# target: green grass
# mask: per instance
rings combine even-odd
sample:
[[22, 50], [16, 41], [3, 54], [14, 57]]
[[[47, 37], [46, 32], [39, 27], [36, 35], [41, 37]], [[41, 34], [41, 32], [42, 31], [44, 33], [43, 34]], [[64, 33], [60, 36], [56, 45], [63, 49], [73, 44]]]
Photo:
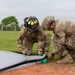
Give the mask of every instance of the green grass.
[[19, 32], [17, 31], [0, 31], [0, 50], [5, 50], [14, 51], [18, 51], [18, 49], [16, 45], [16, 42], [18, 35]]
[[[13, 51], [20, 51], [16, 44], [16, 41], [18, 37], [19, 33], [19, 31], [0, 31], [0, 50], [4, 50]], [[38, 52], [36, 51], [37, 47], [37, 42], [35, 45], [34, 43], [33, 49], [33, 53], [34, 53]], [[51, 51], [52, 50], [54, 46], [53, 47], [53, 42], [51, 42], [51, 45], [49, 51]], [[53, 36], [53, 34], [54, 33], [50, 32], [51, 36]]]

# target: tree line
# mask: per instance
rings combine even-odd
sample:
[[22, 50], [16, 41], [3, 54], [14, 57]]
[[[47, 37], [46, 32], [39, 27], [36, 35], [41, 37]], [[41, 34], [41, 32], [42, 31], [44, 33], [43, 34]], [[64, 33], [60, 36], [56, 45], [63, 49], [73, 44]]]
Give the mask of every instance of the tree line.
[[[7, 28], [8, 31], [14, 29], [14, 31], [16, 27], [16, 31], [20, 30], [19, 23], [16, 17], [14, 16], [9, 16], [3, 19], [2, 20], [0, 24], [1, 29], [4, 30], [6, 30]], [[3, 29], [2, 28], [3, 26]]]

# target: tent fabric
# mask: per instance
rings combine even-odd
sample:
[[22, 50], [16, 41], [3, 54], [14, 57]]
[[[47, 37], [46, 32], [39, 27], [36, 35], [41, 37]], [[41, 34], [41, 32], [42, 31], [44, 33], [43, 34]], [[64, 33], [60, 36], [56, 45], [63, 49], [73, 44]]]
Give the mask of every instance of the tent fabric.
[[0, 51], [0, 71], [10, 68], [14, 67], [12, 66], [17, 66], [22, 65], [26, 63], [27, 66], [27, 63], [39, 61], [43, 59], [44, 57], [45, 59], [45, 55], [42, 56], [34, 55], [29, 56], [18, 53], [6, 51]]

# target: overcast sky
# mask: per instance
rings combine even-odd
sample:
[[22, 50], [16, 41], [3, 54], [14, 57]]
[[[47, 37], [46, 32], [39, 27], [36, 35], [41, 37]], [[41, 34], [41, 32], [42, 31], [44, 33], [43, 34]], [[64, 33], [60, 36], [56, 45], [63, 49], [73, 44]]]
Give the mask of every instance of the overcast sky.
[[15, 16], [18, 20], [20, 25], [23, 24], [23, 19], [28, 16], [36, 16], [38, 19], [41, 25], [43, 19], [47, 16], [54, 16], [56, 20], [57, 19], [67, 19], [75, 22], [75, 0], [0, 0], [0, 24], [2, 20], [2, 19], [9, 16]]

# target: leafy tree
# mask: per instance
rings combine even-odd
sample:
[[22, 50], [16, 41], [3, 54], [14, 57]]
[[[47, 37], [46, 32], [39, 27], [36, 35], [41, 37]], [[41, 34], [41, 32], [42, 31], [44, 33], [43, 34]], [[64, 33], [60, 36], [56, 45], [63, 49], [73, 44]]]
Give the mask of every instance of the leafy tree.
[[[16, 28], [16, 30], [20, 30], [20, 28], [18, 24], [18, 22], [16, 18], [17, 17], [11, 16], [5, 18], [1, 21], [2, 23], [2, 24], [4, 31], [5, 29], [9, 30], [13, 30], [11, 28], [17, 27]], [[7, 28], [6, 29], [6, 27], [7, 27]]]
[[15, 23], [18, 25], [18, 21], [17, 21], [16, 17], [12, 16], [8, 16], [10, 17], [7, 17], [2, 20], [2, 24], [5, 25], [7, 25], [14, 22]]

